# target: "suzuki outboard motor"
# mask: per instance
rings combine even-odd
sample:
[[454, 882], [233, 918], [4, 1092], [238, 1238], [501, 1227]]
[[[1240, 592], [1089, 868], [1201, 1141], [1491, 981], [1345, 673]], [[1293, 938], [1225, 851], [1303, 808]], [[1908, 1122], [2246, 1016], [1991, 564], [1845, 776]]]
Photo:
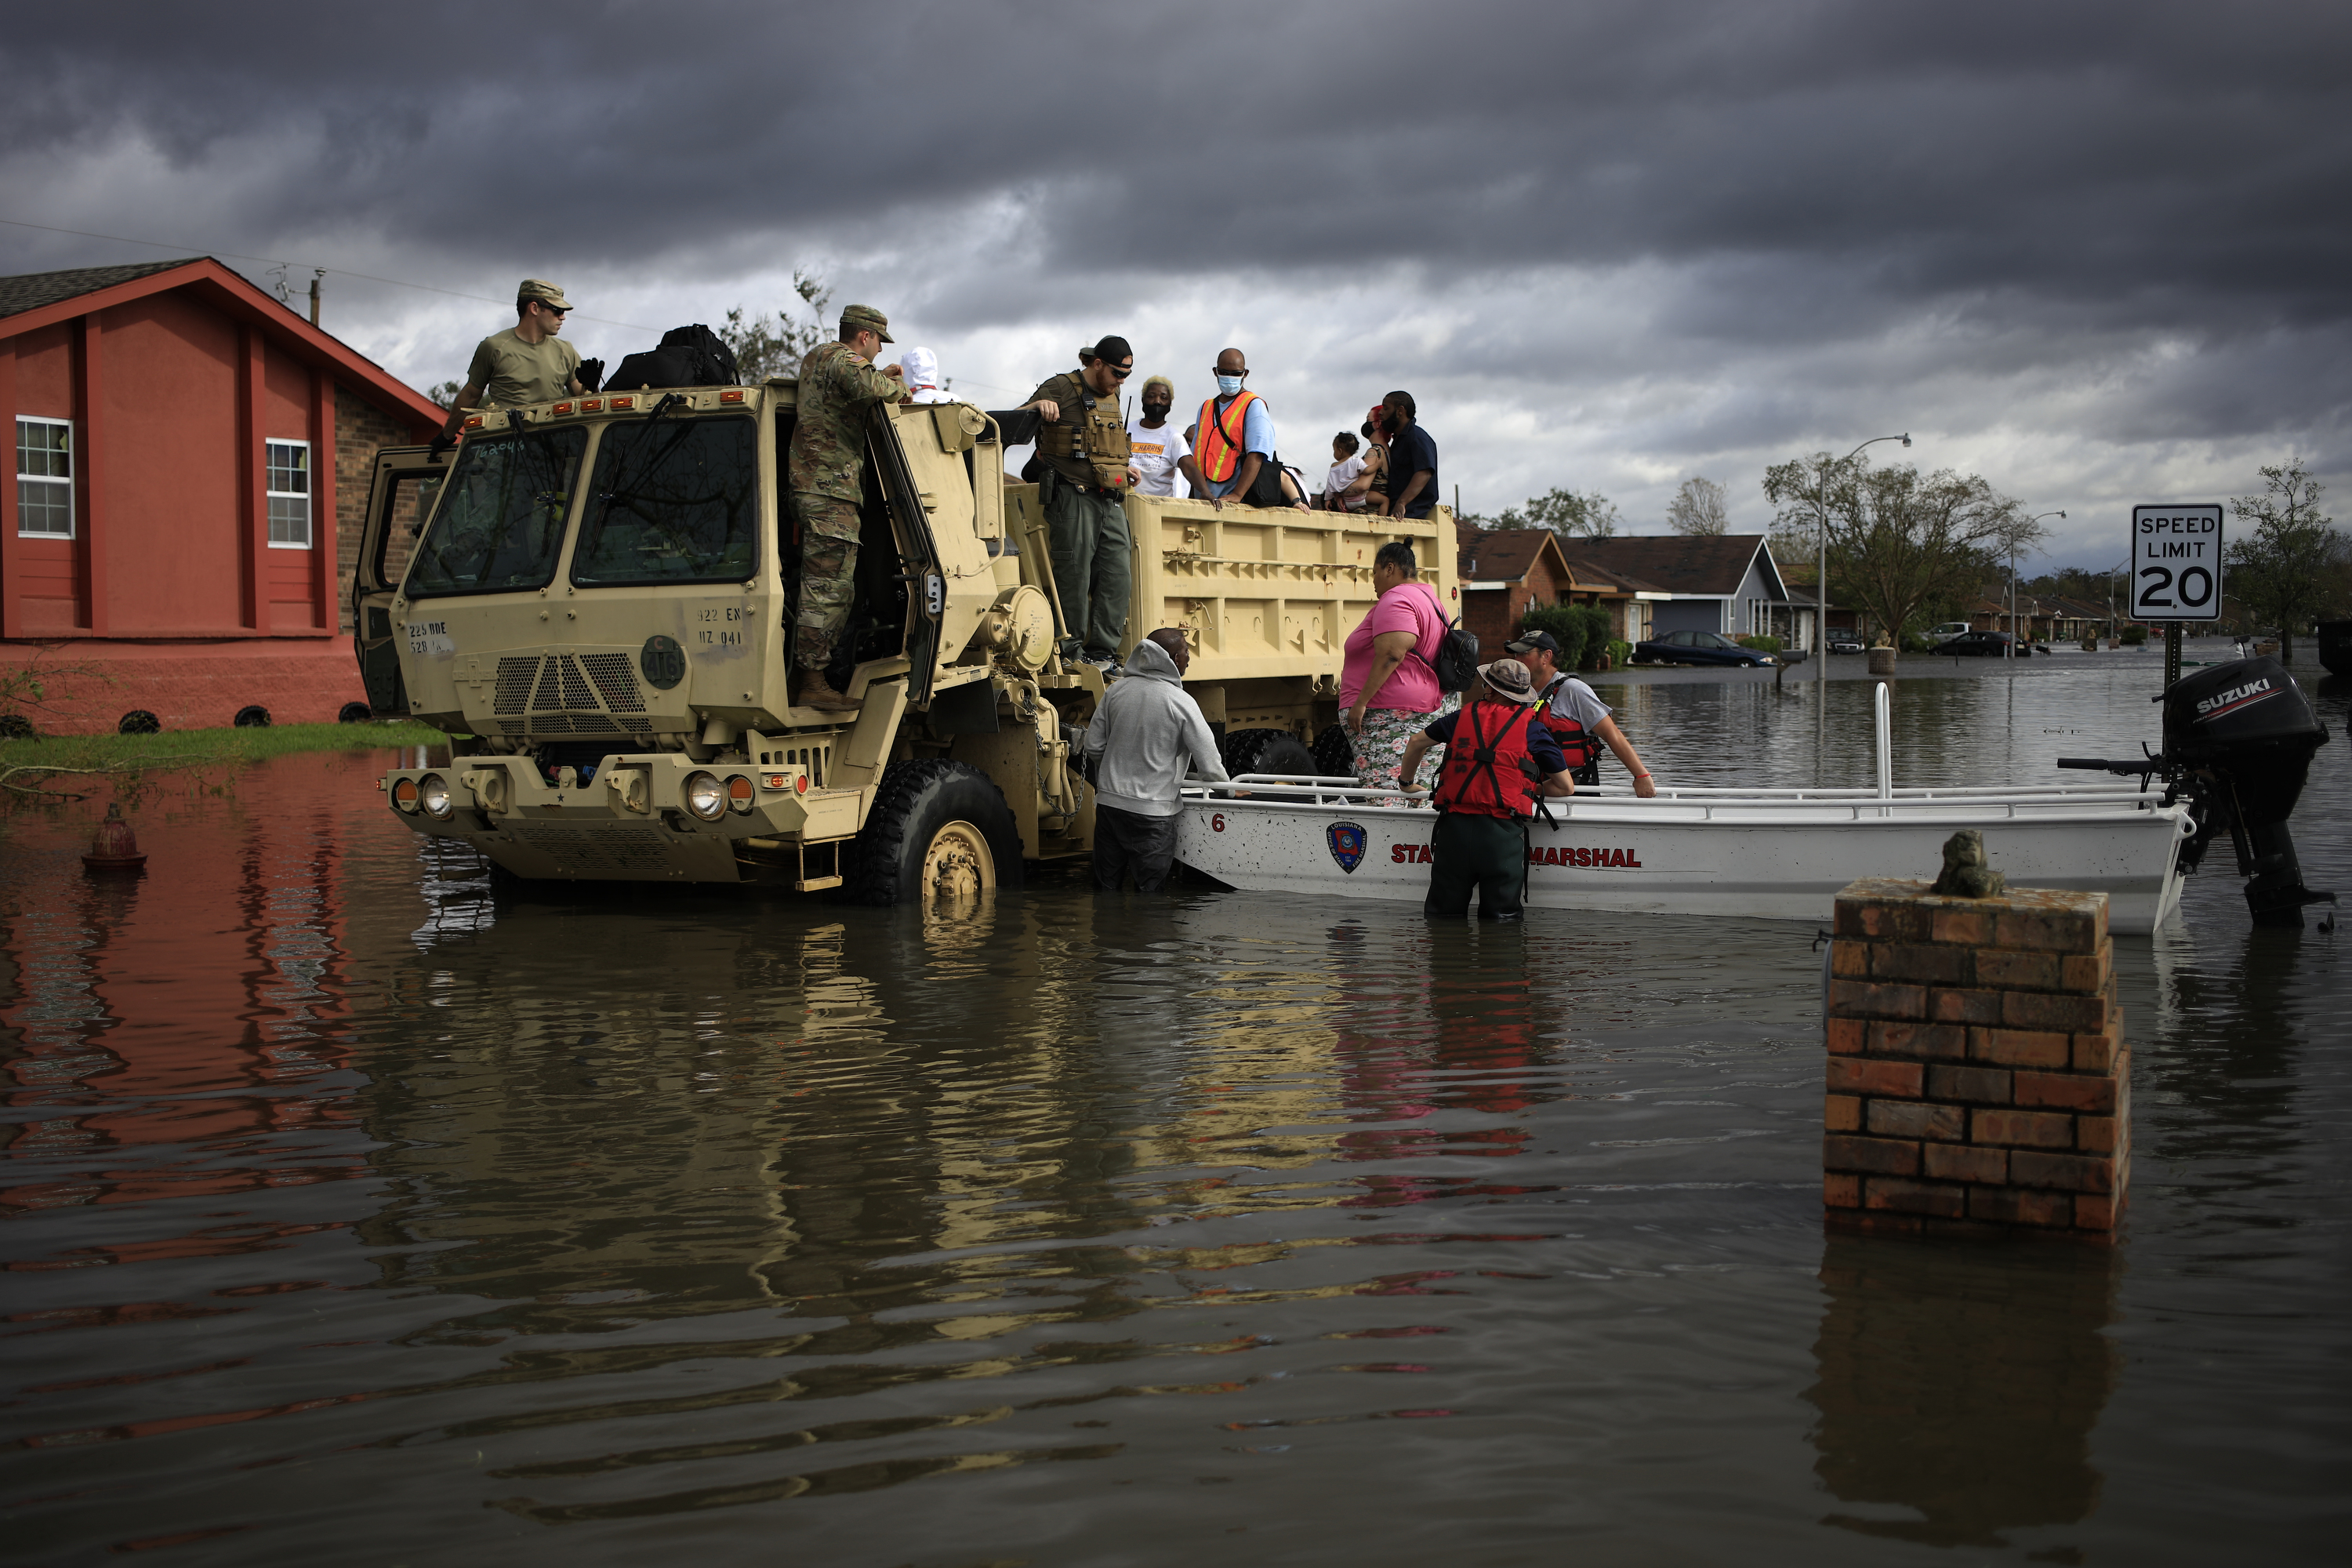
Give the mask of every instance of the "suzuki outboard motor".
[[2255, 924], [2300, 927], [2305, 904], [2334, 901], [2335, 894], [2306, 889], [2286, 825], [2307, 777], [2311, 759], [2328, 738], [2307, 698], [2276, 658], [2254, 658], [2215, 666], [2184, 677], [2154, 700], [2163, 704], [2163, 752], [2136, 761], [2059, 758], [2058, 766], [2133, 775], [2162, 774], [2168, 784], [2167, 803], [2188, 799], [2197, 826], [2196, 836], [2180, 850], [2183, 870], [2193, 870], [2210, 839], [2224, 829], [2230, 834]]

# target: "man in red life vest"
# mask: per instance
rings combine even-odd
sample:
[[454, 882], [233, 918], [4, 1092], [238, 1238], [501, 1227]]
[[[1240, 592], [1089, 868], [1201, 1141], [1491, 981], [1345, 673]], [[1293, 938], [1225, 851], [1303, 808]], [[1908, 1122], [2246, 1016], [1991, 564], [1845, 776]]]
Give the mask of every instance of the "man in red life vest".
[[1402, 776], [1411, 778], [1432, 744], [1447, 747], [1433, 795], [1440, 815], [1432, 834], [1432, 870], [1423, 912], [1431, 918], [1459, 918], [1467, 912], [1472, 890], [1477, 890], [1481, 920], [1517, 920], [1522, 913], [1528, 849], [1526, 824], [1538, 794], [1560, 797], [1575, 793], [1565, 757], [1542, 719], [1528, 668], [1514, 658], [1480, 667], [1479, 679], [1459, 711], [1444, 715], [1406, 743]]
[[1612, 716], [1612, 712], [1587, 683], [1558, 668], [1559, 646], [1549, 632], [1527, 632], [1507, 645], [1507, 651], [1528, 665], [1543, 707], [1543, 720], [1560, 744], [1572, 775], [1578, 784], [1599, 784], [1598, 756], [1604, 744], [1633, 776], [1635, 795], [1645, 799], [1655, 795], [1654, 779]]

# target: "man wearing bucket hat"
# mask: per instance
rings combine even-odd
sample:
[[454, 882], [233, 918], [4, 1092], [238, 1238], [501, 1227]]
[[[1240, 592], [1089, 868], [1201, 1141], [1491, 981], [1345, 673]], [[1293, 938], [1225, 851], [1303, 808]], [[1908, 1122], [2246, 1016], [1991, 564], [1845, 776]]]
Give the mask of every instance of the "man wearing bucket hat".
[[[446, 448], [467, 414], [485, 408], [510, 408], [582, 394], [585, 389], [580, 377], [583, 362], [577, 350], [559, 336], [571, 306], [560, 287], [545, 279], [525, 279], [518, 288], [516, 326], [481, 340], [469, 364], [467, 382], [456, 399], [436, 447]], [[589, 362], [594, 372], [601, 372], [601, 362]]]
[[1432, 869], [1423, 911], [1428, 917], [1458, 919], [1466, 913], [1475, 889], [1481, 920], [1517, 920], [1522, 914], [1528, 848], [1526, 823], [1538, 795], [1563, 796], [1575, 793], [1565, 757], [1543, 721], [1530, 671], [1517, 659], [1502, 659], [1480, 668], [1478, 679], [1460, 710], [1442, 716], [1407, 743], [1401, 775], [1411, 779], [1432, 744], [1447, 747], [1432, 799], [1440, 815], [1432, 833]]
[[828, 671], [848, 622], [854, 591], [863, 498], [862, 469], [871, 409], [905, 397], [902, 366], [874, 364], [880, 345], [893, 342], [882, 311], [855, 303], [842, 311], [837, 341], [820, 344], [805, 357], [800, 369], [797, 416], [790, 447], [786, 484], [801, 560], [794, 658], [802, 678], [797, 705], [825, 711], [854, 711], [859, 703], [833, 685]]

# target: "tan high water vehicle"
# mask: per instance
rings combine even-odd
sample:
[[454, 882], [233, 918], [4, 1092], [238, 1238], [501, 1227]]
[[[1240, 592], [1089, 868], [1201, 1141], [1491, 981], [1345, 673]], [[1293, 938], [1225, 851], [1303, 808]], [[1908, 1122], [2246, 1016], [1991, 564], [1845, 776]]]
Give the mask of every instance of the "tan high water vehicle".
[[[387, 448], [378, 458], [352, 592], [358, 657], [375, 712], [410, 715], [451, 735], [449, 765], [396, 768], [383, 781], [389, 806], [415, 832], [462, 842], [522, 879], [787, 883], [884, 904], [1019, 884], [1023, 864], [1089, 854], [1095, 810], [1073, 752], [1105, 689], [1099, 670], [1058, 658], [1058, 611], [1037, 489], [1005, 478], [998, 422], [970, 405], [898, 405], [877, 413], [868, 444], [850, 692], [863, 700], [855, 715], [793, 708], [789, 697], [794, 568], [781, 485], [795, 408], [794, 383], [596, 395], [471, 417], [456, 454]], [[1126, 504], [1137, 544], [1129, 641], [1161, 625], [1183, 626], [1195, 649], [1185, 684], [1220, 733], [1229, 771], [1296, 773], [1346, 770], [1345, 731], [1333, 735], [1343, 642], [1373, 604], [1373, 553], [1391, 538], [1409, 541], [1449, 615], [1460, 614], [1451, 515], [1402, 521], [1131, 496]]]

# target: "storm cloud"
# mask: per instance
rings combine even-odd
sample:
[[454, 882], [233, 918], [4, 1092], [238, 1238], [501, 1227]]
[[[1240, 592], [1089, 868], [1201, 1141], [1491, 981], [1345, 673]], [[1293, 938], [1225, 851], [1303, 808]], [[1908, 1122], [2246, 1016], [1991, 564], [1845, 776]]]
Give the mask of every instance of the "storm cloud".
[[[1282, 425], [1285, 458], [1319, 471], [1328, 437], [1393, 385], [1414, 390], [1465, 506], [1490, 511], [1554, 485], [1607, 491], [1636, 531], [1657, 531], [1678, 480], [1702, 472], [1728, 485], [1736, 525], [1761, 526], [1766, 463], [1908, 429], [1922, 465], [1976, 471], [2039, 510], [2069, 510], [2053, 560], [2106, 565], [2133, 500], [2220, 499], [2256, 488], [2258, 464], [2297, 454], [2334, 484], [2347, 474], [2352, 350], [2352, 13], [2321, 5], [777, 5], [77, 7], [16, 17], [3, 46], [16, 108], [0, 154], [0, 218], [330, 267], [328, 325], [420, 385], [454, 376], [499, 308], [352, 277], [363, 273], [500, 300], [524, 274], [557, 278], [583, 307], [571, 335], [609, 358], [644, 345], [645, 331], [786, 302], [795, 265], [820, 269], [842, 300], [871, 300], [982, 402], [1012, 402], [1103, 331], [1123, 331], [1190, 404], [1224, 342], [1243, 345]], [[163, 250], [0, 227], [5, 271], [152, 258]]]

